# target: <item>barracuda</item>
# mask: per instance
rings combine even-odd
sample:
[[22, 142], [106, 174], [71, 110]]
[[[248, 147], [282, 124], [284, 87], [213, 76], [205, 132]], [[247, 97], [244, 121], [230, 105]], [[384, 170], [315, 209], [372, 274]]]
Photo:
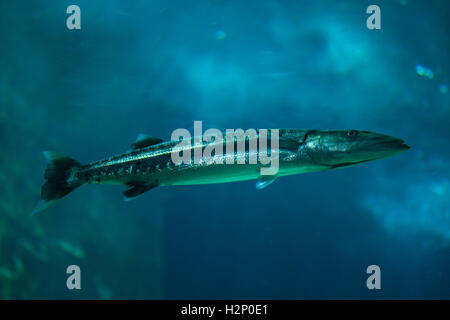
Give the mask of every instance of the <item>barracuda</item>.
[[[208, 184], [257, 179], [256, 189], [265, 188], [278, 177], [288, 175], [305, 173], [352, 166], [360, 163], [392, 156], [410, 148], [402, 140], [391, 136], [364, 131], [350, 130], [322, 130], [278, 129], [278, 149], [275, 150], [273, 137], [269, 135], [266, 152], [277, 157], [278, 169], [275, 175], [261, 175], [261, 169], [268, 166], [260, 161], [251, 162], [252, 157], [261, 158], [260, 147], [254, 139], [260, 141], [260, 131], [255, 135], [245, 135], [233, 138], [233, 152], [213, 153], [208, 157], [202, 156], [197, 162], [194, 156], [196, 148], [203, 152], [206, 148], [213, 148], [227, 145], [227, 139], [214, 139], [197, 145], [194, 141], [195, 137], [185, 143], [185, 147], [179, 148], [180, 141], [172, 141], [164, 142], [160, 139], [144, 135], [140, 135], [129, 152], [113, 157], [83, 165], [72, 159], [53, 152], [44, 152], [48, 165], [44, 175], [46, 180], [41, 191], [41, 200], [33, 214], [44, 209], [53, 202], [65, 196], [78, 187], [85, 184], [122, 184], [129, 188], [123, 192], [126, 200], [132, 199], [149, 190], [158, 186]], [[189, 161], [179, 163], [172, 161], [172, 154], [189, 152]], [[238, 148], [240, 142], [243, 148]]]

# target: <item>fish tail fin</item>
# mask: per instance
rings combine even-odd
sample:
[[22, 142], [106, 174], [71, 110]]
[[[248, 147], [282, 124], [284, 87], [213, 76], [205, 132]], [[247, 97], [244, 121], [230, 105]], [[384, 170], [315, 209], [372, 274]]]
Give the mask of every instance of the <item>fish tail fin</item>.
[[50, 204], [59, 199], [64, 197], [76, 188], [82, 185], [83, 181], [78, 178], [76, 174], [82, 164], [68, 157], [49, 151], [45, 151], [42, 155], [47, 159], [48, 163], [44, 176], [46, 180], [41, 189], [41, 200], [31, 214], [32, 215], [47, 208]]

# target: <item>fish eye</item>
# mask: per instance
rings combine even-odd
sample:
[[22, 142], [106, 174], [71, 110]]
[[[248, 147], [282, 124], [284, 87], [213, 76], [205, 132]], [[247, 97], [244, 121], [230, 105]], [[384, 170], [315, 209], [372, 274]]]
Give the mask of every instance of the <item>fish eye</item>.
[[359, 132], [356, 130], [349, 130], [347, 133], [348, 136], [351, 137], [355, 137], [357, 136]]

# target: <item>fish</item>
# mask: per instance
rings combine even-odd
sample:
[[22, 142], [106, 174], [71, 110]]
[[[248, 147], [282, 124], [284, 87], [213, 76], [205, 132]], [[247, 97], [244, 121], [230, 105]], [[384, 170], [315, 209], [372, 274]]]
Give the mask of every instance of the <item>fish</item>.
[[[249, 160], [255, 155], [259, 160], [262, 151], [261, 144], [262, 130], [256, 130], [254, 135], [249, 134], [248, 130], [242, 135], [236, 136], [231, 140], [224, 135], [220, 138], [196, 140], [196, 136], [177, 140], [164, 141], [156, 137], [140, 134], [128, 152], [84, 165], [77, 161], [49, 150], [43, 153], [48, 162], [44, 176], [46, 180], [41, 189], [41, 199], [32, 214], [42, 211], [55, 201], [64, 197], [78, 187], [88, 184], [120, 184], [129, 188], [123, 192], [124, 200], [131, 200], [148, 191], [160, 186], [193, 185], [222, 183], [256, 179], [256, 189], [264, 189], [281, 176], [307, 173], [354, 166], [363, 163], [392, 156], [411, 149], [403, 140], [384, 134], [356, 130], [272, 129], [277, 131], [277, 135], [267, 135], [267, 153], [275, 157], [278, 164], [276, 174], [262, 174], [262, 168], [268, 166], [260, 161], [253, 162]], [[233, 145], [231, 152], [211, 152], [208, 157], [202, 152], [199, 160], [195, 158], [195, 149], [203, 151], [225, 145], [231, 141]], [[188, 161], [179, 162], [173, 161], [173, 153], [190, 155]]]

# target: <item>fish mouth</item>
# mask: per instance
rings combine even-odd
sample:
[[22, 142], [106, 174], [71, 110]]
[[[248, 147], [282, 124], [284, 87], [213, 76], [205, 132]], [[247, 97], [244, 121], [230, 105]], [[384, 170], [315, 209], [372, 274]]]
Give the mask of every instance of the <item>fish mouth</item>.
[[404, 140], [397, 138], [387, 136], [380, 139], [370, 146], [374, 150], [398, 152], [405, 151], [411, 148], [410, 147], [410, 146], [406, 144]]
[[404, 140], [397, 138], [385, 135], [379, 135], [363, 144], [360, 147], [360, 158], [358, 162], [362, 162], [374, 160], [383, 158], [393, 156], [400, 153], [410, 149], [410, 146], [406, 144]]
[[397, 149], [401, 151], [405, 151], [411, 148], [410, 146], [403, 142], [397, 146]]

